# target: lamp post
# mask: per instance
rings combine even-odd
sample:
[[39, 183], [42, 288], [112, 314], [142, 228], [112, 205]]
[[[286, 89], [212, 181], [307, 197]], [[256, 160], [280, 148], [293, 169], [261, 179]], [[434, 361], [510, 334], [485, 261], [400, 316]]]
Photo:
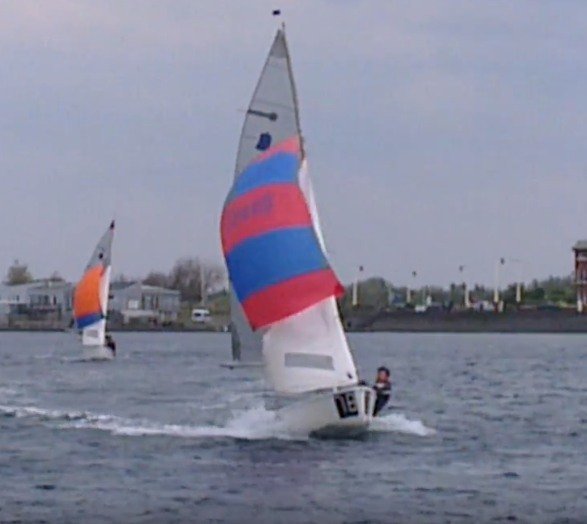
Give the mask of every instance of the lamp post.
[[388, 310], [392, 307], [394, 302], [395, 296], [393, 285], [392, 283], [385, 280], [385, 287], [387, 295], [387, 308]]
[[358, 272], [354, 281], [352, 291], [352, 306], [356, 308], [357, 306], [358, 308], [359, 300], [358, 291], [360, 275], [363, 273], [364, 268], [361, 264], [358, 269]]
[[495, 266], [495, 270], [494, 295], [493, 300], [496, 310], [496, 311], [500, 311], [501, 307], [500, 300], [500, 288], [499, 290], [500, 282], [500, 267], [505, 264], [505, 258], [501, 257], [496, 262]]
[[515, 258], [510, 259], [511, 262], [519, 264], [519, 266], [516, 284], [515, 295], [515, 300], [517, 305], [520, 305], [522, 301], [522, 283], [523, 279], [522, 275], [523, 265], [529, 266], [529, 263], [523, 260]]
[[[406, 293], [406, 302], [407, 304], [411, 304], [412, 300], [410, 283], [408, 282]], [[414, 288], [417, 275], [417, 273], [414, 269], [411, 274], [413, 278], [414, 284]]]
[[465, 309], [469, 309], [470, 307], [470, 303], [469, 290], [468, 285], [466, 279], [463, 275], [466, 267], [465, 265], [460, 265], [459, 268], [459, 273], [461, 274], [461, 278], [463, 282], [463, 304]]

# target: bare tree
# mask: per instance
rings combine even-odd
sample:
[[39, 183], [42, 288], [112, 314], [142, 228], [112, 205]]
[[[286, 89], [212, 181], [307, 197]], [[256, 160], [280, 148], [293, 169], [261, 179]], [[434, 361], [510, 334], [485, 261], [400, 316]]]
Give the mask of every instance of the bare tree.
[[177, 261], [174, 265], [169, 276], [169, 285], [173, 288], [179, 290], [181, 294], [182, 300], [191, 301], [201, 301], [202, 297], [201, 274], [201, 268], [200, 261], [196, 258], [184, 258]]
[[[180, 291], [182, 300], [193, 302], [205, 302], [207, 294], [219, 286], [226, 279], [224, 270], [221, 266], [202, 261], [197, 258], [183, 258], [176, 262], [166, 280], [166, 285]], [[162, 275], [159, 273], [150, 273], [153, 277], [157, 276], [158, 280]], [[153, 281], [156, 279], [149, 279]]]
[[168, 287], [169, 285], [170, 277], [164, 273], [160, 271], [151, 271], [143, 280], [143, 284], [161, 287]]
[[20, 263], [17, 258], [13, 263], [8, 269], [5, 282], [9, 285], [17, 285], [32, 282], [33, 278], [26, 264]]
[[212, 291], [217, 291], [220, 286], [226, 282], [226, 275], [224, 267], [219, 265], [203, 263], [201, 274], [203, 281], [202, 285], [203, 295], [202, 300], [203, 302]]
[[112, 283], [123, 284], [127, 283], [130, 284], [133, 280], [129, 278], [125, 275], [123, 273], [119, 273], [112, 278]]

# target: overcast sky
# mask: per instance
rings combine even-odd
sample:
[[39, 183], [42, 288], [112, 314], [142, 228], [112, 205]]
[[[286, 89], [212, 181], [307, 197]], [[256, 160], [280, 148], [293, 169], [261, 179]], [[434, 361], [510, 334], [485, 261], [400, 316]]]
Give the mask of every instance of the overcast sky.
[[16, 258], [28, 263], [36, 277], [58, 270], [67, 278], [76, 279], [112, 216], [117, 219], [113, 271], [139, 277], [152, 269], [168, 269], [179, 256], [197, 256], [221, 262], [218, 222], [222, 204], [230, 185], [241, 121], [276, 28], [270, 9], [280, 6], [285, 15], [301, 107], [301, 118], [325, 236], [335, 268], [345, 282], [353, 278], [358, 265], [397, 284], [409, 282], [412, 269], [418, 271], [420, 283], [446, 284], [458, 278], [458, 265], [465, 264], [468, 281], [491, 283], [495, 260], [502, 256], [527, 261], [504, 270], [511, 281], [522, 268], [528, 277], [570, 273], [572, 265], [571, 245], [587, 235], [587, 1], [305, 0], [194, 1], [1, 0], [0, 13], [0, 273]]

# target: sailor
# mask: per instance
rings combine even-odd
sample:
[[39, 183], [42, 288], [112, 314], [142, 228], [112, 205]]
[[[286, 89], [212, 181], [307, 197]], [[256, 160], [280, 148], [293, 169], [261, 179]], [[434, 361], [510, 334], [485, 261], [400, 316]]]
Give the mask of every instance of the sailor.
[[113, 338], [110, 334], [106, 334], [105, 339], [105, 344], [111, 351], [113, 356], [117, 355], [116, 354], [116, 344]]
[[391, 396], [391, 387], [390, 372], [388, 368], [384, 366], [378, 367], [376, 381], [373, 387], [376, 393], [376, 399], [373, 413], [373, 417], [377, 415], [389, 401]]

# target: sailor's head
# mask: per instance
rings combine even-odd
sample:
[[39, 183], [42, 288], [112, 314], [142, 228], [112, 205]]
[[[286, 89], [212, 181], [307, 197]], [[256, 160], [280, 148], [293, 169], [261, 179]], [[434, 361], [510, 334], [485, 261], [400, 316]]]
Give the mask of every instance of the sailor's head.
[[389, 380], [390, 376], [390, 371], [388, 368], [384, 366], [380, 366], [377, 370], [377, 380]]

